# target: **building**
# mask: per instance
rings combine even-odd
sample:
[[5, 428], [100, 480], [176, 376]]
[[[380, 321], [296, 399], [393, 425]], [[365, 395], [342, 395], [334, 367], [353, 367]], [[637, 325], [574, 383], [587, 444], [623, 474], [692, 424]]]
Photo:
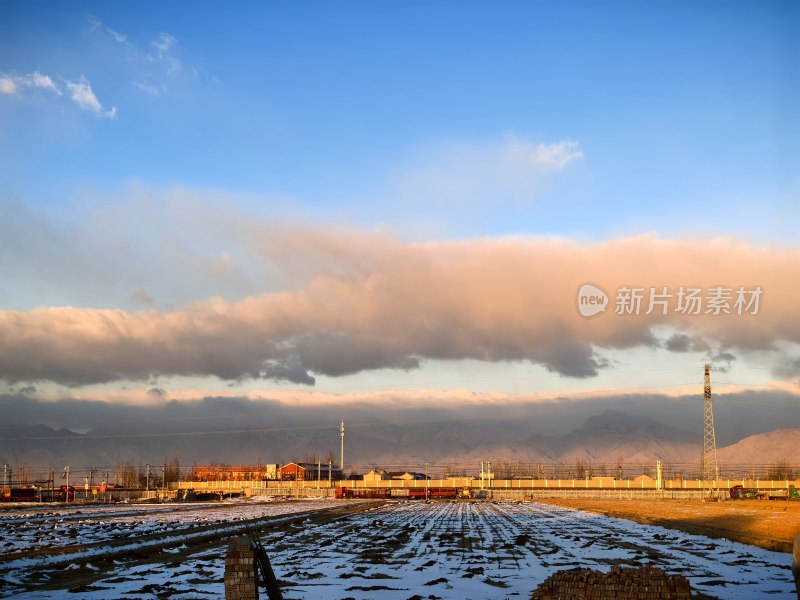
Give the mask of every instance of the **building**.
[[192, 469], [192, 481], [255, 481], [274, 480], [278, 478], [278, 464], [236, 465], [195, 465]]
[[389, 477], [386, 471], [382, 469], [377, 469], [373, 468], [373, 469], [363, 475], [363, 480], [366, 482], [374, 482], [389, 479]]
[[292, 462], [282, 466], [278, 470], [278, 478], [282, 480], [294, 480], [298, 481], [302, 480], [309, 481], [321, 480], [326, 481], [330, 478], [332, 480], [342, 480], [342, 471], [337, 467], [322, 463], [296, 463]]
[[413, 472], [404, 471], [406, 472], [391, 472], [387, 473], [389, 479], [410, 481], [413, 480], [422, 480], [431, 479], [428, 477], [423, 473], [419, 473]]

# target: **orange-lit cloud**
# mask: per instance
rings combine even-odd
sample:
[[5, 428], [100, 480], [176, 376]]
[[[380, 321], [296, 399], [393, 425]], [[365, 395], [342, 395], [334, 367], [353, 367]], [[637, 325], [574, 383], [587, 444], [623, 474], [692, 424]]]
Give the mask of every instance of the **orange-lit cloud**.
[[[644, 236], [581, 244], [559, 239], [480, 239], [457, 242], [405, 243], [389, 235], [357, 230], [320, 231], [296, 226], [266, 230], [260, 249], [262, 257], [284, 271], [307, 274], [295, 289], [249, 296], [237, 301], [207, 299], [170, 311], [145, 310], [138, 312], [65, 307], [0, 312], [0, 376], [8, 382], [47, 381], [75, 385], [172, 375], [216, 376], [226, 380], [261, 378], [312, 384], [315, 373], [336, 376], [383, 368], [413, 369], [426, 359], [504, 361], [529, 361], [568, 377], [593, 377], [605, 366], [605, 349], [665, 346], [677, 352], [695, 345], [730, 352], [776, 348], [779, 342], [800, 342], [800, 315], [796, 303], [800, 286], [800, 251], [757, 247], [722, 239], [710, 241], [665, 240]], [[676, 290], [680, 287], [762, 288], [758, 315], [686, 315], [675, 312], [619, 316], [614, 313], [614, 292], [623, 286]], [[586, 319], [577, 311], [577, 290], [586, 281], [598, 285], [611, 296], [607, 313]], [[659, 340], [653, 328], [667, 326], [690, 339]]]

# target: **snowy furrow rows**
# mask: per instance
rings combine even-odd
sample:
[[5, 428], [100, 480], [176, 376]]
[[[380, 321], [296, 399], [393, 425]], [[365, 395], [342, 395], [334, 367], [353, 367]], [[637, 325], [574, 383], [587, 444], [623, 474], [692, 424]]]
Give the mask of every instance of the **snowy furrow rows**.
[[[611, 518], [533, 503], [419, 503], [388, 506], [379, 514], [352, 517], [345, 533], [331, 527], [317, 528], [313, 535], [263, 541], [273, 544], [273, 564], [280, 577], [291, 581], [287, 595], [293, 598], [377, 597], [406, 599], [415, 595], [448, 598], [501, 598], [528, 597], [533, 588], [555, 571], [581, 566], [606, 571], [613, 565], [632, 566], [654, 565], [689, 578], [694, 589], [722, 598], [793, 598], [789, 556], [723, 540], [717, 540]], [[343, 542], [328, 547], [330, 538]], [[327, 550], [318, 552], [315, 543]]]
[[79, 544], [83, 545], [106, 541], [163, 533], [191, 526], [227, 522], [233, 519], [242, 520], [273, 514], [282, 514], [290, 503], [247, 503], [234, 501], [226, 504], [200, 505], [155, 505], [134, 510], [122, 508], [115, 513], [112, 506], [102, 510], [73, 510], [65, 515], [56, 510], [52, 513], [33, 513], [28, 516], [0, 519], [0, 551], [5, 554], [32, 549], [50, 549]]
[[[693, 589], [717, 598], [794, 598], [790, 569], [791, 556], [740, 544], [537, 503], [435, 502], [396, 502], [320, 524], [309, 520], [290, 528], [265, 534], [262, 538], [287, 599], [335, 598], [382, 599], [437, 598], [480, 599], [527, 598], [538, 584], [557, 570], [584, 567], [607, 571], [612, 565], [639, 566], [650, 564], [689, 578]], [[120, 564], [93, 584], [72, 590], [82, 598], [130, 597], [213, 598], [221, 596], [225, 546], [218, 543], [177, 560], [166, 550], [162, 561], [155, 565]], [[24, 592], [19, 599], [58, 598], [62, 592]], [[92, 570], [91, 560], [75, 561], [75, 570]], [[230, 507], [228, 519], [239, 518], [239, 507]]]
[[49, 522], [57, 519], [63, 521], [93, 519], [128, 517], [139, 515], [146, 516], [152, 516], [159, 513], [176, 513], [182, 511], [195, 511], [199, 509], [207, 509], [220, 506], [219, 502], [212, 503], [197, 503], [182, 505], [169, 504], [165, 505], [108, 504], [104, 505], [79, 505], [51, 507], [47, 505], [36, 505], [38, 510], [32, 512], [28, 510], [20, 509], [20, 504], [15, 505], [16, 510], [9, 510], [4, 506], [5, 510], [0, 511], [0, 526], [27, 523]]

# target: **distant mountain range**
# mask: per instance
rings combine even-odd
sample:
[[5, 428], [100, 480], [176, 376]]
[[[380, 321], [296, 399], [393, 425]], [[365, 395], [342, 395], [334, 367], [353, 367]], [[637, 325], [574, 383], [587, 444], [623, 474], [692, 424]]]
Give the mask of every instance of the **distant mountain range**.
[[[374, 466], [448, 464], [476, 470], [481, 460], [554, 464], [584, 463], [614, 465], [645, 465], [660, 460], [669, 465], [698, 465], [703, 441], [699, 434], [665, 425], [653, 419], [609, 410], [588, 418], [582, 426], [562, 435], [531, 434], [527, 424], [506, 420], [434, 420], [411, 423], [361, 423], [348, 427], [345, 440], [345, 461], [347, 469], [354, 464], [363, 472]], [[232, 464], [302, 460], [314, 456], [324, 460], [329, 453], [339, 460], [338, 431], [333, 427], [307, 426], [282, 427], [275, 422], [225, 431], [148, 432], [130, 427], [104, 428], [81, 434], [65, 429], [54, 429], [45, 425], [0, 424], [0, 464], [36, 468], [50, 467], [61, 470], [67, 463], [76, 468], [98, 467], [106, 470], [122, 463], [157, 465], [178, 456], [182, 465], [211, 462]], [[752, 436], [718, 450], [720, 466], [750, 464], [770, 465], [785, 460], [794, 465], [800, 464], [800, 429], [780, 429]]]

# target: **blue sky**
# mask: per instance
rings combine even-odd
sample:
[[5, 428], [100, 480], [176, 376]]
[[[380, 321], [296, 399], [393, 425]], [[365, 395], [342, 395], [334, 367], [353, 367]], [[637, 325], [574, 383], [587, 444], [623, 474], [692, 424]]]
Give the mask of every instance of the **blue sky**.
[[[800, 39], [800, 8], [792, 2], [416, 3], [290, 4], [10, 2], [0, 2], [0, 203], [5, 215], [0, 310], [30, 311], [36, 307], [171, 311], [216, 297], [232, 302], [263, 294], [304, 290], [318, 273], [342, 273], [325, 249], [290, 264], [259, 244], [248, 223], [287, 224], [321, 232], [357, 232], [325, 243], [340, 249], [345, 240], [376, 234], [410, 245], [514, 239], [562, 239], [578, 244], [603, 243], [645, 234], [671, 240], [695, 241], [717, 236], [784, 254], [777, 272], [791, 272], [800, 220]], [[390, 375], [373, 367], [345, 375], [317, 374], [356, 387], [384, 380], [402, 385], [407, 375], [389, 360]], [[526, 361], [487, 361], [508, 378], [541, 366], [523, 351]], [[754, 359], [760, 369], [793, 363], [795, 339], [789, 334], [778, 359]], [[428, 381], [476, 368], [455, 358], [424, 374]], [[622, 362], [642, 370], [664, 350], [640, 358], [634, 346], [624, 346]], [[575, 390], [619, 384], [603, 373], [594, 383], [567, 381]], [[203, 376], [202, 368], [192, 367], [163, 377]], [[364, 241], [360, 261], [370, 263], [374, 250]], [[719, 353], [747, 343], [720, 343]]]
[[[647, 230], [695, 228], [684, 215], [690, 212], [720, 233], [752, 226], [748, 207], [757, 202], [778, 211], [798, 195], [798, 136], [798, 9], [790, 3], [686, 4], [601, 3], [556, 5], [510, 3], [501, 9], [478, 3], [308, 5], [302, 8], [249, 4], [234, 9], [206, 2], [188, 12], [185, 4], [128, 5], [5, 2], [2, 6], [2, 72], [21, 75], [38, 70], [56, 80], [86, 78], [103, 106], [119, 111], [116, 120], [98, 118], [42, 91], [33, 98], [2, 97], [4, 187], [22, 199], [57, 210], [87, 186], [106, 192], [134, 179], [155, 186], [181, 185], [288, 199], [313, 212], [367, 223], [403, 219], [404, 196], [395, 182], [456, 146], [484, 147], [514, 136], [537, 143], [575, 140], [585, 155], [580, 164], [513, 202], [504, 194], [478, 193], [462, 225], [450, 211], [431, 206], [432, 221], [449, 223], [449, 235], [528, 233], [604, 236], [627, 227]], [[753, 237], [788, 235], [797, 226], [796, 211], [776, 221], [762, 209]], [[161, 58], [154, 45], [165, 34], [174, 40]], [[499, 201], [506, 215], [491, 210]]]

